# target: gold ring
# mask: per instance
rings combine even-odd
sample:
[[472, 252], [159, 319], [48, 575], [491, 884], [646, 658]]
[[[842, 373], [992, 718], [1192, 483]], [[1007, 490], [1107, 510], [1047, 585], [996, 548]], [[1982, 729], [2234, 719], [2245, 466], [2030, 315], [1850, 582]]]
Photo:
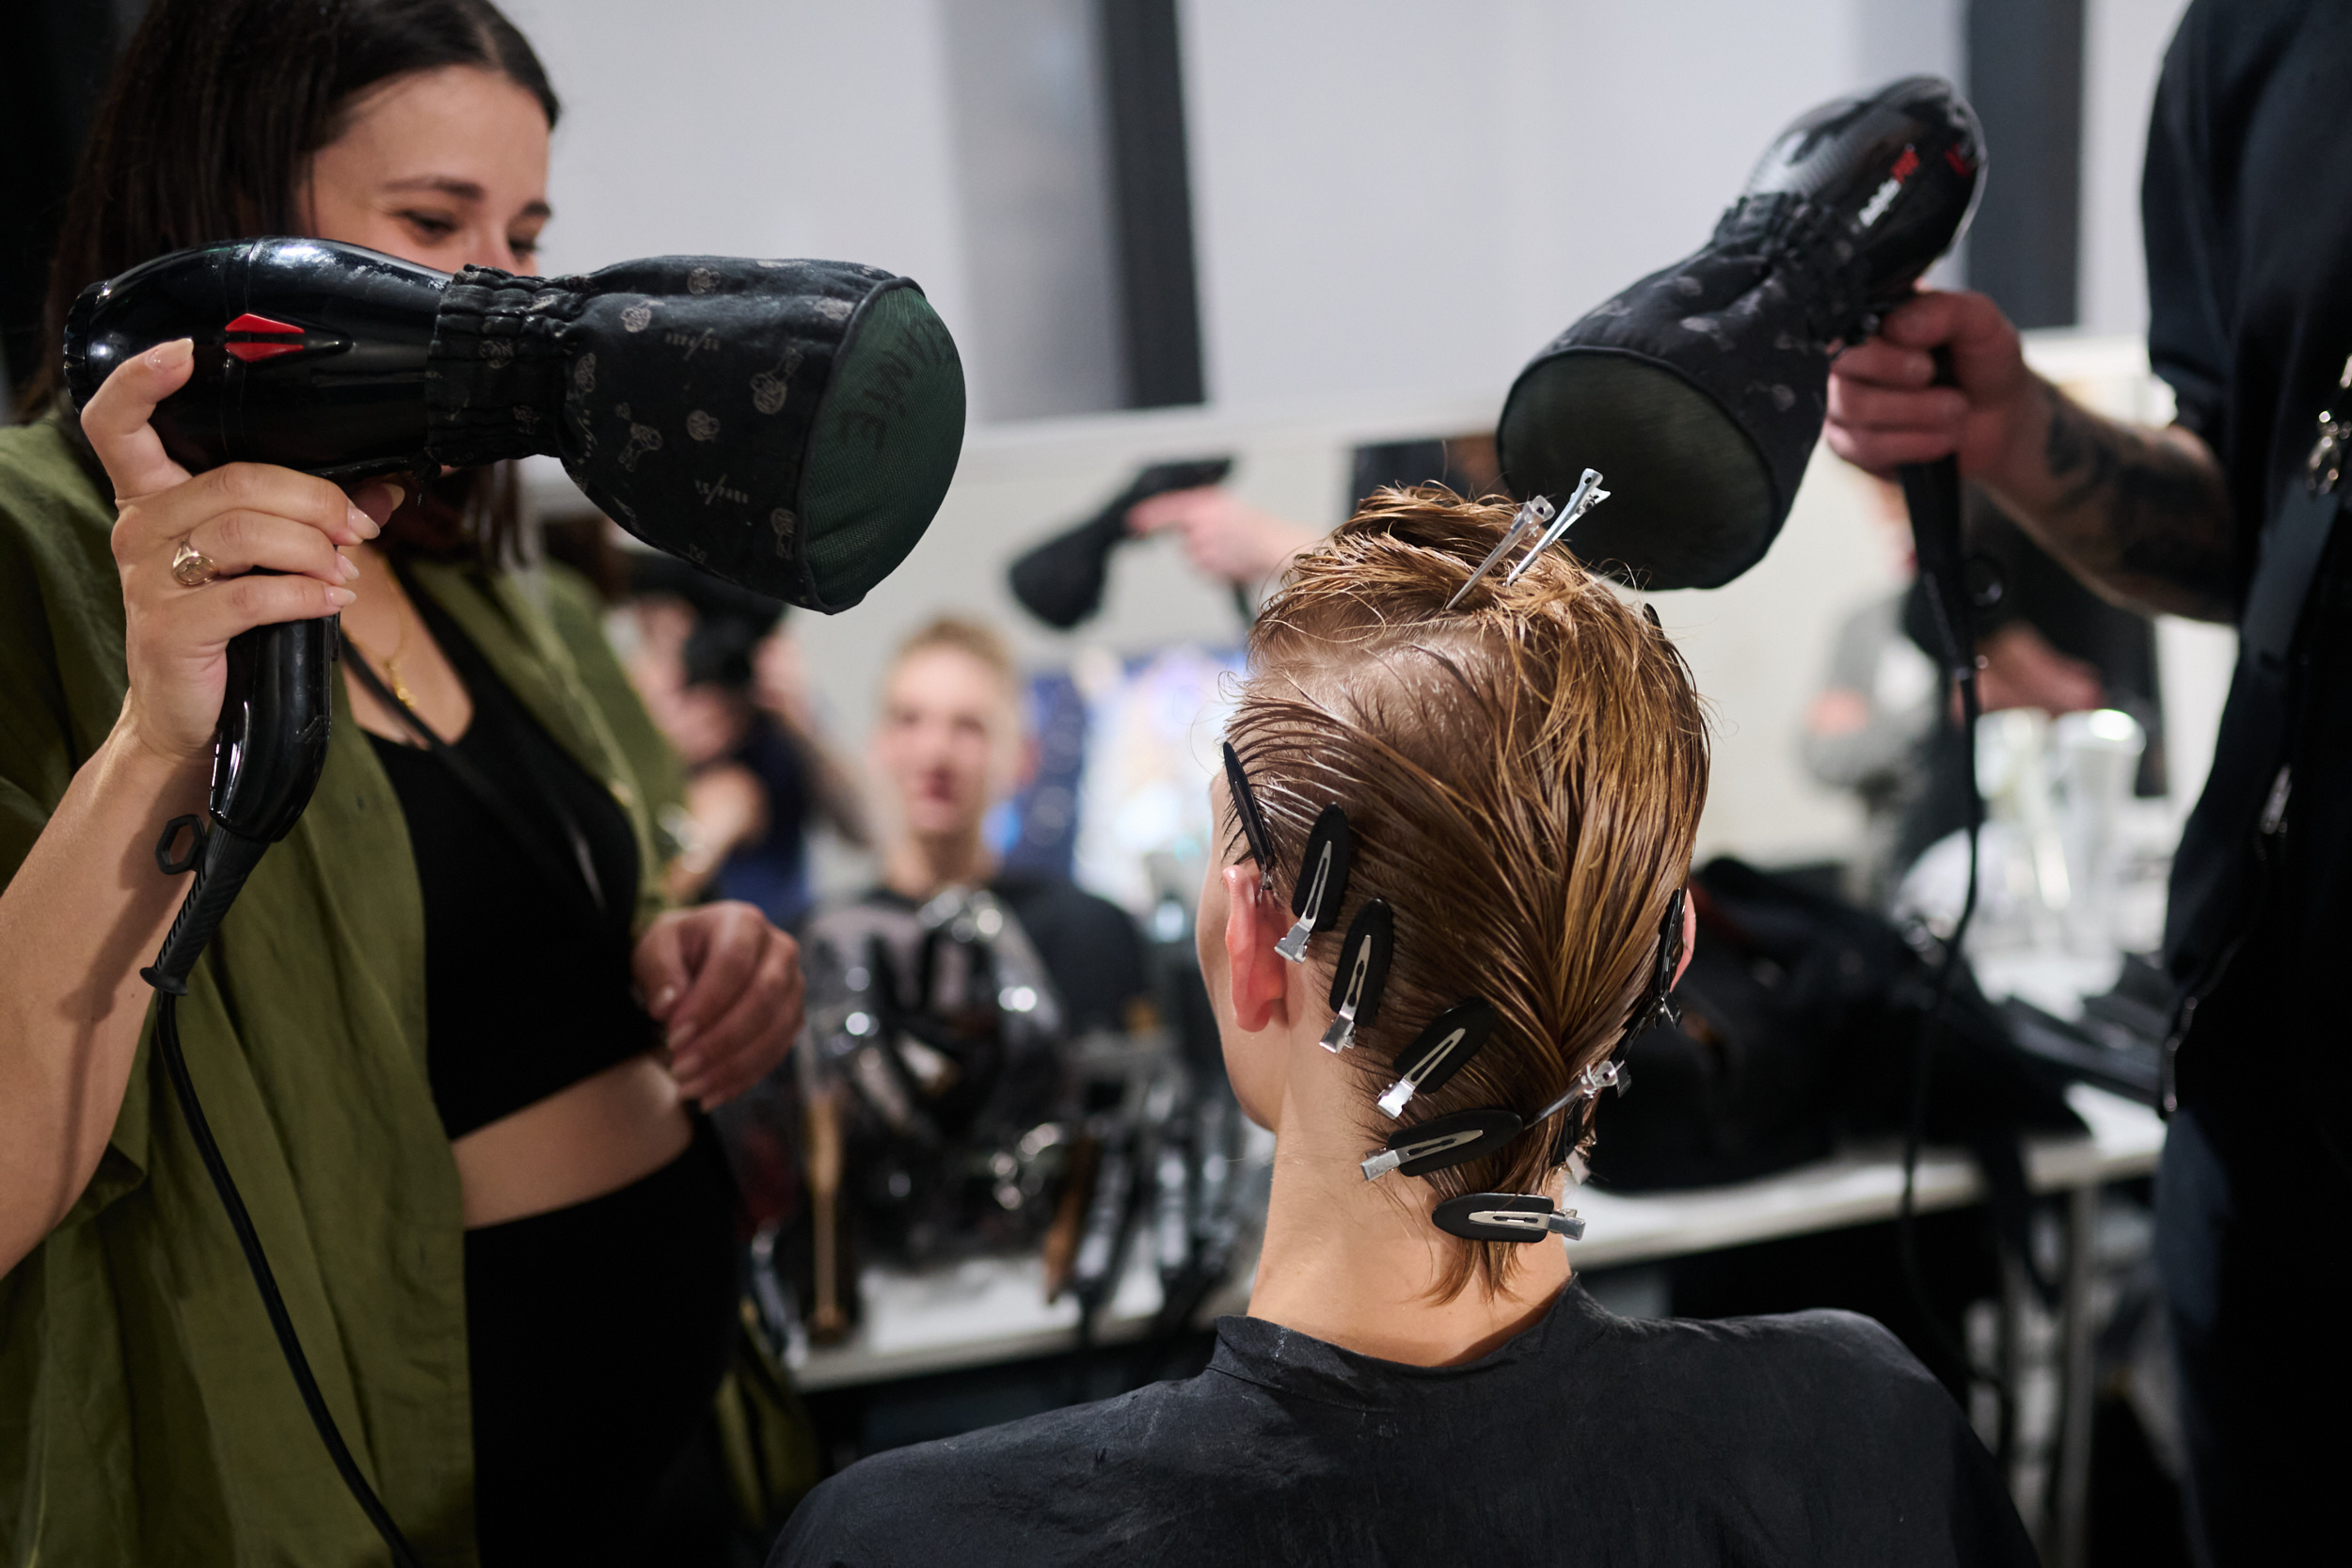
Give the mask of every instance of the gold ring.
[[182, 586], [192, 589], [200, 587], [214, 580], [218, 575], [217, 563], [195, 546], [190, 540], [183, 538], [176, 547], [170, 566], [172, 576]]

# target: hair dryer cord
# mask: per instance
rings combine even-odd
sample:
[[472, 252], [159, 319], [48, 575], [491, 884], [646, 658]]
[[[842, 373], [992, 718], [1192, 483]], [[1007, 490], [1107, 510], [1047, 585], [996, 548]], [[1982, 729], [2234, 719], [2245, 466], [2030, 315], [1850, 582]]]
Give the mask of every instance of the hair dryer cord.
[[262, 1296], [267, 1317], [309, 1415], [339, 1474], [386, 1544], [397, 1568], [417, 1568], [418, 1558], [362, 1474], [344, 1441], [312, 1373], [254, 1225], [210, 1128], [184, 1060], [177, 1024], [177, 1003], [186, 991], [186, 978], [266, 846], [216, 826], [206, 837], [194, 886], [174, 921], [156, 963], [141, 974], [159, 992], [154, 1041], [181, 1110]]

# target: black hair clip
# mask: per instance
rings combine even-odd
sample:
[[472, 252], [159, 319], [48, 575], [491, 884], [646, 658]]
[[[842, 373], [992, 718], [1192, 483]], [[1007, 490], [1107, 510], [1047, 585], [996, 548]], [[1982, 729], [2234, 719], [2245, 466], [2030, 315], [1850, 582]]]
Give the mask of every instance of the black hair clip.
[[1292, 909], [1296, 920], [1287, 934], [1276, 943], [1276, 952], [1289, 962], [1304, 963], [1307, 942], [1319, 926], [1327, 922], [1343, 905], [1348, 884], [1351, 836], [1345, 813], [1335, 803], [1321, 812], [1303, 850], [1301, 865], [1292, 896]]
[[1374, 1180], [1392, 1170], [1412, 1177], [1426, 1176], [1485, 1155], [1513, 1138], [1525, 1125], [1514, 1112], [1498, 1109], [1474, 1109], [1439, 1117], [1394, 1132], [1382, 1151], [1360, 1162], [1364, 1180]]
[[1438, 1205], [1434, 1218], [1438, 1227], [1448, 1233], [1473, 1241], [1532, 1243], [1553, 1234], [1576, 1241], [1583, 1236], [1585, 1226], [1574, 1211], [1557, 1211], [1552, 1199], [1537, 1195], [1479, 1193], [1461, 1196]]
[[1340, 963], [1335, 968], [1328, 1002], [1336, 1015], [1319, 1043], [1335, 1053], [1352, 1047], [1355, 1030], [1376, 1021], [1394, 942], [1391, 909], [1383, 899], [1368, 899], [1351, 924], [1343, 944]]
[[1394, 1062], [1399, 1076], [1378, 1099], [1379, 1108], [1393, 1120], [1399, 1118], [1417, 1092], [1436, 1092], [1483, 1046], [1499, 1021], [1494, 1008], [1483, 999], [1472, 997], [1439, 1014]]
[[1687, 889], [1678, 887], [1671, 896], [1660, 927], [1657, 953], [1651, 982], [1635, 1008], [1623, 1038], [1629, 1040], [1661, 1022], [1676, 1022], [1677, 1016], [1670, 1001], [1682, 951]]
[[1273, 857], [1271, 844], [1262, 813], [1241, 761], [1229, 740], [1223, 744], [1223, 762], [1235, 814], [1252, 857], [1259, 866], [1261, 890], [1269, 893], [1273, 890]]

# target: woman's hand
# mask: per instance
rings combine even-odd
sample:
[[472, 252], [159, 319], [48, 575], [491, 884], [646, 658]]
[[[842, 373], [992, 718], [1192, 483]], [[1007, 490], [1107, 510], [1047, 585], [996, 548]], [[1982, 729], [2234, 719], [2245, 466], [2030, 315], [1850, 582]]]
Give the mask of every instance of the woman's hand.
[[804, 985], [795, 942], [749, 903], [723, 902], [665, 913], [657, 919], [639, 941], [633, 959], [633, 972], [653, 1017], [664, 1025], [672, 1070], [684, 1095], [709, 1110], [749, 1088], [781, 1062], [803, 1022]]
[[[330, 482], [273, 466], [234, 463], [194, 477], [169, 457], [149, 421], [159, 403], [184, 385], [193, 370], [193, 344], [184, 339], [155, 347], [114, 370], [82, 414], [82, 427], [114, 487], [119, 516], [111, 536], [125, 604], [129, 691], [121, 722], [139, 744], [176, 765], [209, 752], [223, 696], [228, 641], [255, 626], [332, 615], [353, 601], [358, 569], [339, 551], [377, 534], [380, 524]], [[212, 561], [217, 579], [190, 588], [174, 577], [173, 560], [183, 541]], [[387, 515], [399, 496], [389, 485], [376, 485], [371, 498]]]

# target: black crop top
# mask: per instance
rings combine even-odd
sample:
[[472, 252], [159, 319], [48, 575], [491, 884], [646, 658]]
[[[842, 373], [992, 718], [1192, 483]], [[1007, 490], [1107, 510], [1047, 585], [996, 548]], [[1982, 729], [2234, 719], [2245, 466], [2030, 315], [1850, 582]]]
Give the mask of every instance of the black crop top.
[[[659, 1044], [656, 1026], [631, 994], [630, 928], [641, 874], [628, 816], [613, 798], [532, 718], [450, 619], [412, 588], [412, 598], [473, 699], [473, 720], [452, 747], [542, 840], [535, 849], [517, 844], [514, 831], [434, 752], [370, 734], [407, 822], [424, 909], [428, 1067], [432, 1092], [449, 1137], [457, 1138]], [[578, 855], [566, 814], [596, 873], [596, 895], [584, 876], [566, 875]]]

